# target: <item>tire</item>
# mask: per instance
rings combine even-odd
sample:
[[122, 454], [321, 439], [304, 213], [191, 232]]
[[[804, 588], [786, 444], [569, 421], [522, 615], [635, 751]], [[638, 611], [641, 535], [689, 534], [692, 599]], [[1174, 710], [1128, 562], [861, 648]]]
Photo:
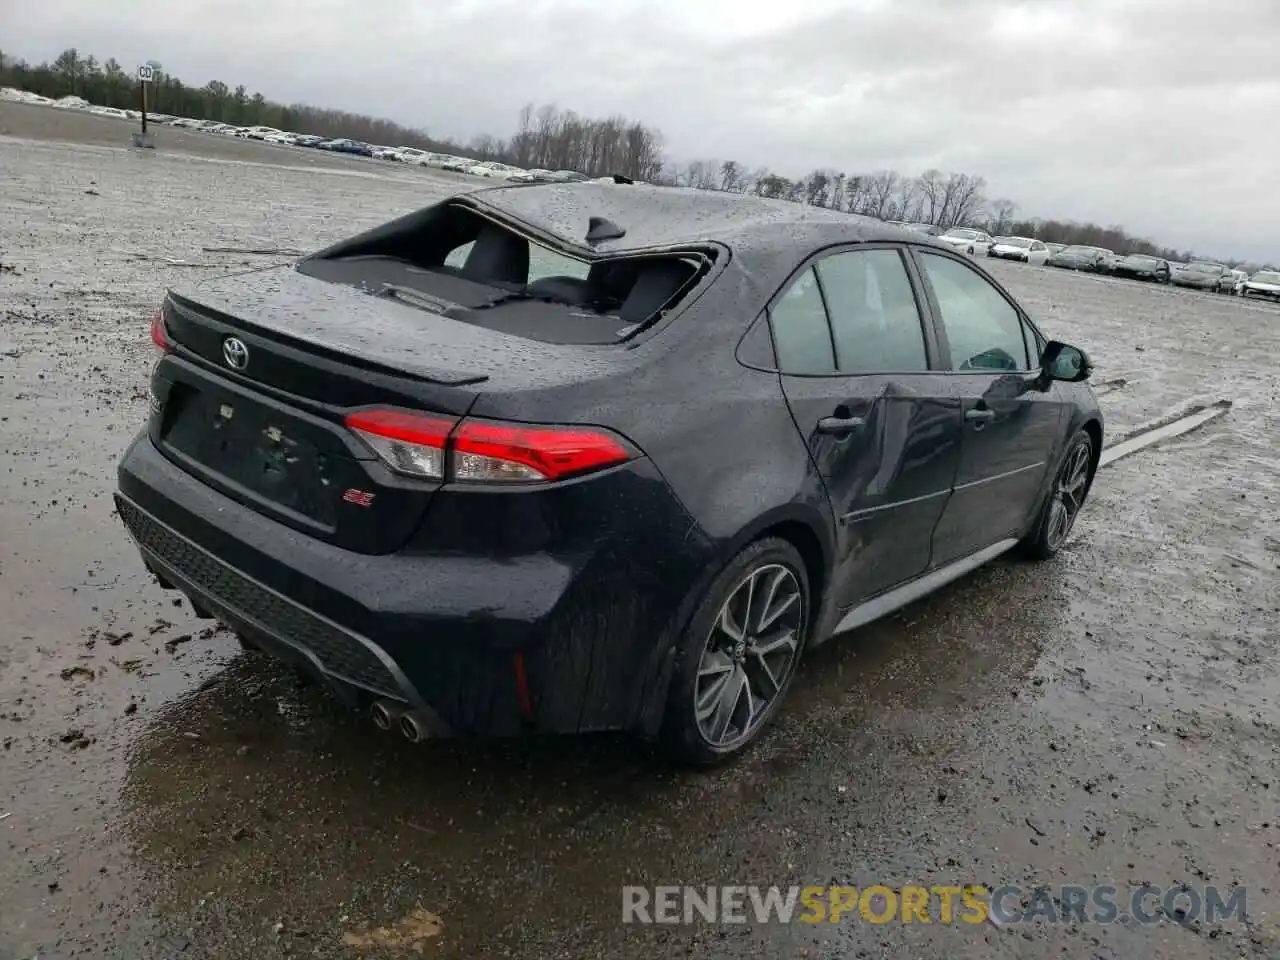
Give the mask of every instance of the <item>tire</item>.
[[1020, 543], [1022, 553], [1030, 559], [1040, 561], [1050, 559], [1058, 553], [1065, 542], [1084, 504], [1090, 484], [1094, 451], [1092, 437], [1082, 428], [1071, 438], [1053, 479], [1049, 494], [1031, 531]]
[[[792, 543], [772, 536], [744, 547], [713, 581], [691, 617], [680, 640], [661, 731], [662, 746], [673, 761], [688, 766], [707, 767], [739, 755], [756, 740], [784, 699], [807, 641], [813, 615], [809, 584], [803, 560]], [[753, 656], [751, 639], [763, 622], [764, 636], [780, 644]], [[747, 630], [737, 629], [745, 617]], [[765, 702], [751, 706], [756, 697]]]

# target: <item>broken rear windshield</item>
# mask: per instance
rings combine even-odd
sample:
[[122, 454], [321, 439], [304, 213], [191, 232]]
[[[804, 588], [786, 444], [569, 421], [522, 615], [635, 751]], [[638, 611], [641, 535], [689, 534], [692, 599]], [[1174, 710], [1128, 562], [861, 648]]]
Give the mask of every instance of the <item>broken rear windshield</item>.
[[586, 260], [567, 255], [456, 202], [438, 205], [341, 243], [299, 263], [298, 270], [315, 278], [352, 285], [371, 295], [390, 298], [410, 307], [516, 336], [553, 343], [606, 344], [625, 339], [671, 312], [708, 271], [714, 253], [709, 249]]

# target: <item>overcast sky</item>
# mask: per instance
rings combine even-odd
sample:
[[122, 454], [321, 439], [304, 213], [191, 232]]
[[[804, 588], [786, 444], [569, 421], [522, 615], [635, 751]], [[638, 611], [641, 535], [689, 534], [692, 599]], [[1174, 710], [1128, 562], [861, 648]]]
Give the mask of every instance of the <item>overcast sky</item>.
[[552, 103], [590, 115], [620, 113], [661, 129], [672, 157], [732, 159], [797, 177], [819, 166], [863, 172], [888, 167], [914, 174], [928, 167], [982, 174], [992, 197], [1008, 196], [1027, 214], [1117, 223], [1157, 241], [1226, 256], [1280, 260], [1280, 3], [1274, 0], [905, 0], [596, 0], [133, 0], [123, 6], [94, 0], [0, 0], [0, 41], [6, 53], [49, 60], [68, 45], [127, 64], [154, 58], [185, 81], [243, 83], [269, 97], [371, 113], [464, 140], [481, 132], [509, 135], [524, 102]]

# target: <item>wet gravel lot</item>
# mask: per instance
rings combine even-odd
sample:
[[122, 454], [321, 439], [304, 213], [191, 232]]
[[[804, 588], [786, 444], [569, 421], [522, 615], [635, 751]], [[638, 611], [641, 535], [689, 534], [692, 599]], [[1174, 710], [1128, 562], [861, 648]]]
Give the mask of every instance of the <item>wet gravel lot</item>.
[[[212, 247], [311, 249], [444, 196], [461, 181], [366, 162], [303, 163], [297, 151], [237, 144], [231, 156], [189, 134], [152, 153], [121, 149], [128, 125], [44, 127], [36, 109], [0, 104], [0, 282], [0, 958], [21, 957], [468, 957], [1004, 957], [1195, 958], [1280, 957], [1280, 656], [1279, 310], [1264, 304], [1001, 263], [990, 267], [1039, 317], [1046, 331], [1091, 351], [1111, 440], [1193, 404], [1232, 399], [1226, 417], [1105, 468], [1066, 552], [1047, 566], [1004, 561], [887, 620], [821, 649], [808, 662], [776, 727], [742, 763], [707, 774], [673, 773], [641, 745], [622, 739], [414, 747], [341, 710], [328, 696], [253, 656], [151, 583], [111, 507], [115, 462], [146, 415], [147, 322], [167, 284], [274, 261], [270, 256], [207, 252]], [[623, 926], [621, 884], [1115, 884], [1247, 886], [1249, 920], [1019, 926], [911, 924]]]

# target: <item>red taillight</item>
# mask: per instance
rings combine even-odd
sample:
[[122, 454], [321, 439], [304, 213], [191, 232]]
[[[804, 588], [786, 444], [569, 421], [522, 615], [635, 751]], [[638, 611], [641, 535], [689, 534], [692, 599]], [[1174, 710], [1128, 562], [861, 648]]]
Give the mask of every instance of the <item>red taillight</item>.
[[457, 420], [451, 417], [392, 410], [368, 410], [349, 414], [344, 421], [393, 471], [422, 478], [487, 483], [515, 483], [548, 482], [588, 473], [631, 460], [637, 455], [623, 440], [606, 430], [591, 427], [526, 425], [474, 419]]
[[163, 309], [157, 309], [151, 320], [150, 332], [152, 341], [158, 353], [162, 355], [168, 353], [171, 349], [171, 345], [168, 339], [163, 317]]
[[587, 427], [558, 427], [534, 426], [468, 419], [462, 422], [452, 438], [452, 479], [485, 482], [552, 481], [593, 471], [627, 461], [633, 456], [627, 446], [609, 432]]

